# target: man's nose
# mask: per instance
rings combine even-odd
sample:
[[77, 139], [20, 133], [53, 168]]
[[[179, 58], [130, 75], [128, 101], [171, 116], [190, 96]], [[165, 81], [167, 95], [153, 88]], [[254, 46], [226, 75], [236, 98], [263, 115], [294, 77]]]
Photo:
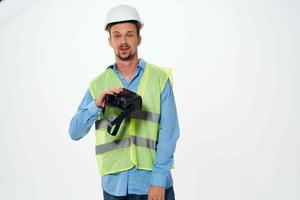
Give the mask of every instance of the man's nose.
[[127, 39], [126, 35], [125, 35], [121, 37], [121, 42], [122, 44], [127, 43]]

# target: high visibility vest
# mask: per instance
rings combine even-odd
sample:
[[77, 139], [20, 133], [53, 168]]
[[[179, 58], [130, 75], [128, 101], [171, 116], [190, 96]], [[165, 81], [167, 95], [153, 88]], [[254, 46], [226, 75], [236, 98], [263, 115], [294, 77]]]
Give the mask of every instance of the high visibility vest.
[[[96, 157], [98, 169], [101, 176], [108, 174], [129, 170], [134, 166], [139, 169], [148, 170], [152, 170], [154, 165], [157, 142], [158, 138], [160, 114], [160, 95], [168, 79], [172, 82], [171, 69], [169, 68], [159, 67], [152, 64], [147, 64], [145, 67], [144, 72], [140, 81], [137, 93], [142, 97], [142, 110], [140, 111], [133, 112], [130, 120], [123, 120], [123, 121], [116, 136], [110, 135], [107, 131], [108, 122], [107, 119], [112, 120], [121, 113], [115, 108], [106, 107], [104, 119], [103, 113], [101, 113], [95, 123], [96, 133]], [[113, 87], [123, 87], [121, 82], [115, 73], [110, 67], [106, 71], [91, 81], [89, 86], [90, 88], [90, 92], [94, 99], [98, 97], [104, 90]]]

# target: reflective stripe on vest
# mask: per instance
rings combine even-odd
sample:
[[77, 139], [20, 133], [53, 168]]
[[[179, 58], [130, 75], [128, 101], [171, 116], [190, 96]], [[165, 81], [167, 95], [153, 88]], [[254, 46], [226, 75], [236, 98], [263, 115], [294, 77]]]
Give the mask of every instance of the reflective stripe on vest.
[[[137, 111], [132, 113], [131, 118], [136, 119], [140, 119], [148, 121], [156, 122], [158, 123], [160, 119], [160, 115], [156, 113], [144, 111]], [[103, 128], [108, 128], [106, 127], [110, 124], [110, 120], [111, 122], [116, 117], [118, 116], [114, 116], [109, 118], [109, 121], [107, 119], [103, 118], [95, 122], [95, 127], [96, 129]]]
[[156, 113], [144, 111], [139, 111], [137, 112], [133, 112], [132, 114], [132, 118], [137, 119], [141, 119], [149, 121], [158, 122], [159, 122], [160, 116], [161, 115]]
[[131, 136], [129, 137], [124, 139], [118, 140], [108, 143], [100, 145], [96, 145], [96, 154], [100, 154], [105, 153], [109, 151], [111, 151], [115, 149], [120, 148], [128, 147], [132, 144], [137, 145], [135, 146], [145, 147], [151, 149], [156, 150], [156, 141], [140, 137], [136, 136]]

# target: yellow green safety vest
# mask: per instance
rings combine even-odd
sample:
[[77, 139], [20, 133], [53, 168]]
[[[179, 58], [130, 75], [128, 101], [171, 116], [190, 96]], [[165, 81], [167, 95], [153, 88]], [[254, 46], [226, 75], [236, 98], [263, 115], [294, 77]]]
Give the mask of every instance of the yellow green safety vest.
[[[159, 67], [152, 64], [147, 64], [145, 67], [144, 72], [140, 81], [137, 93], [142, 97], [142, 110], [132, 113], [130, 121], [123, 121], [116, 136], [110, 135], [107, 131], [108, 119], [112, 120], [121, 113], [116, 109], [107, 107], [105, 111], [105, 119], [102, 113], [99, 116], [95, 123], [96, 133], [96, 158], [99, 172], [101, 176], [109, 174], [128, 170], [135, 166], [139, 169], [152, 170], [154, 165], [156, 148], [158, 138], [160, 114], [160, 95], [168, 79], [172, 82], [171, 69], [169, 68]], [[113, 87], [123, 87], [121, 82], [115, 73], [110, 67], [106, 71], [91, 81], [89, 86], [90, 92], [94, 99], [98, 97], [104, 90]]]

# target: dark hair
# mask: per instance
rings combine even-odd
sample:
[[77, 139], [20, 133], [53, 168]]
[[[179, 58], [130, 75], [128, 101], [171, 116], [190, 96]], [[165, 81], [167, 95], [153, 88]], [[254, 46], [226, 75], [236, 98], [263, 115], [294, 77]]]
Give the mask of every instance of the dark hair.
[[137, 32], [137, 36], [140, 36], [140, 33], [141, 25], [138, 21], [134, 20], [128, 20], [126, 21], [114, 22], [107, 25], [106, 30], [106, 31], [110, 32], [108, 33], [110, 34], [111, 27], [114, 25], [121, 23], [131, 23], [135, 25], [136, 27]]

